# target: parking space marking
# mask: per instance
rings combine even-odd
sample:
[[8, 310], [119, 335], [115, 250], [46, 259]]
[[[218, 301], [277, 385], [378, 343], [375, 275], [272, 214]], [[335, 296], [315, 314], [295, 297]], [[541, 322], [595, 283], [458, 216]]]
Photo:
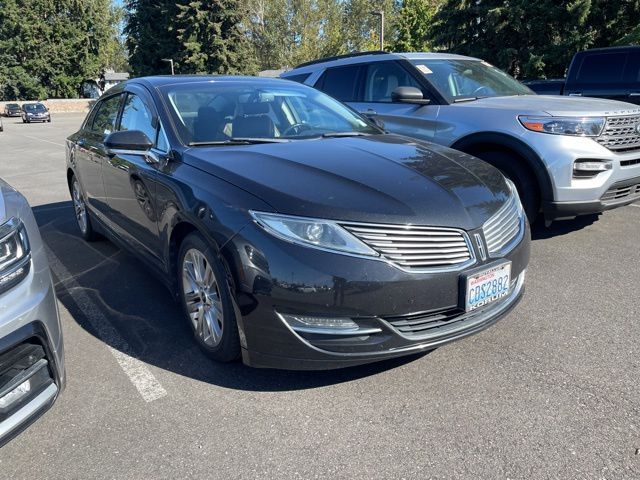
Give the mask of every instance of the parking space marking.
[[51, 268], [60, 280], [79, 307], [86, 315], [87, 319], [96, 332], [98, 336], [107, 346], [124, 372], [146, 402], [150, 402], [166, 396], [167, 392], [144, 363], [137, 358], [129, 345], [69, 272], [49, 247], [45, 245]]
[[37, 137], [32, 136], [28, 135], [21, 134], [21, 136], [31, 139], [40, 141], [55, 145], [62, 147], [63, 147], [66, 145], [55, 142], [54, 142]]
[[640, 208], [640, 205], [635, 204], [631, 204], [631, 206], [635, 207]]

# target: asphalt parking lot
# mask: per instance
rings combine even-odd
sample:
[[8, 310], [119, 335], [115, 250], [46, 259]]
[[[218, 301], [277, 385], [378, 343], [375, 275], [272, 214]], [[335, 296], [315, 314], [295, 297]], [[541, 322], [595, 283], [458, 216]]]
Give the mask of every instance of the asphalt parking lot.
[[250, 369], [239, 364], [219, 365], [205, 358], [190, 339], [190, 334], [167, 290], [133, 258], [105, 240], [89, 245], [78, 237], [65, 178], [64, 138], [79, 127], [83, 114], [58, 114], [51, 124], [22, 124], [20, 119], [4, 119], [5, 131], [0, 134], [0, 176], [27, 196], [34, 210], [50, 257], [65, 335], [68, 386], [52, 409], [21, 435], [0, 450], [0, 478], [133, 478], [402, 478], [619, 479], [640, 478], [640, 247], [640, 203], [603, 214], [535, 229], [526, 295], [515, 311], [485, 332], [420, 356], [332, 372], [288, 372]]

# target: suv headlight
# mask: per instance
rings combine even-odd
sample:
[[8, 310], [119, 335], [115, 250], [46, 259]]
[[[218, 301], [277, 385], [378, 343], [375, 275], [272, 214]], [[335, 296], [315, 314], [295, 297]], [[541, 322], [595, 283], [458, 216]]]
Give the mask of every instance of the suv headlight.
[[0, 226], [0, 292], [7, 290], [22, 280], [28, 273], [30, 266], [30, 248], [26, 231], [24, 226], [21, 221], [15, 218], [11, 218], [10, 220]]
[[251, 211], [251, 215], [259, 226], [269, 233], [283, 240], [309, 247], [368, 256], [379, 256], [376, 252], [356, 238], [336, 223], [332, 221]]
[[518, 121], [527, 129], [535, 132], [562, 135], [594, 137], [599, 136], [603, 131], [606, 121], [605, 117], [542, 117], [520, 116]]

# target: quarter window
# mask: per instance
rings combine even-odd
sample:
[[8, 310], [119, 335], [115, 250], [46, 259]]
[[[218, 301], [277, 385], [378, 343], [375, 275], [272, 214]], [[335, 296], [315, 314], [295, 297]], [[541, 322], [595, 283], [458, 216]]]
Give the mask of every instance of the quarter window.
[[121, 95], [117, 95], [104, 100], [99, 106], [91, 127], [91, 131], [105, 136], [113, 132], [115, 128], [115, 124], [120, 106]]

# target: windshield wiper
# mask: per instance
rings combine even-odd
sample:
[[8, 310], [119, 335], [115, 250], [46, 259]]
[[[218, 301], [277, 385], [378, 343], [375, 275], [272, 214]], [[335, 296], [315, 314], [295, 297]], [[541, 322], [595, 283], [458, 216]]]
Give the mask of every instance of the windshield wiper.
[[353, 131], [351, 132], [331, 132], [322, 134], [323, 139], [324, 138], [337, 138], [341, 137], [362, 136], [366, 136], [370, 135], [370, 134], [362, 132], [357, 132]]
[[489, 98], [488, 96], [475, 96], [471, 97], [466, 97], [462, 98], [454, 99], [454, 103], [466, 102], [473, 101], [480, 99]]
[[291, 140], [284, 139], [272, 138], [251, 138], [237, 137], [233, 137], [228, 139], [222, 140], [213, 141], [191, 142], [187, 146], [206, 146], [229, 145], [249, 145], [253, 144], [276, 143], [287, 143]]

